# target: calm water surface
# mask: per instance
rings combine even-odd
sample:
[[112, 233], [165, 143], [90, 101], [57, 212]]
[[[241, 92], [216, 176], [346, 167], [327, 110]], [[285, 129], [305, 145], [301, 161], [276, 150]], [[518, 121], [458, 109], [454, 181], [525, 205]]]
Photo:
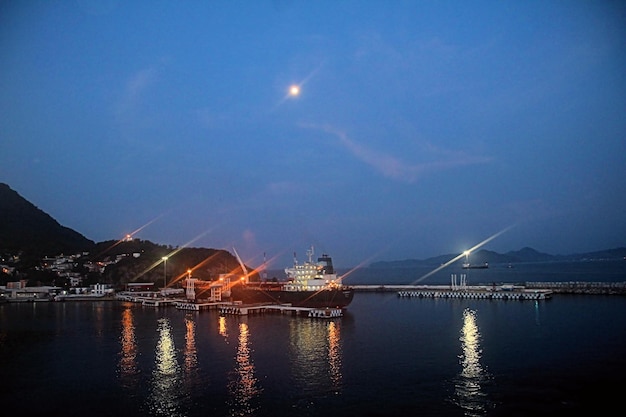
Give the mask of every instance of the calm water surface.
[[361, 416], [432, 415], [448, 416], [545, 415], [560, 412], [604, 410], [610, 404], [617, 405], [626, 382], [626, 296], [560, 296], [544, 301], [439, 300], [398, 298], [394, 293], [374, 294], [358, 293], [343, 318], [324, 320], [275, 315], [224, 318], [214, 311], [191, 313], [169, 308], [156, 309], [118, 301], [8, 304], [0, 306], [0, 399], [22, 415], [159, 416], [319, 416], [332, 414]]

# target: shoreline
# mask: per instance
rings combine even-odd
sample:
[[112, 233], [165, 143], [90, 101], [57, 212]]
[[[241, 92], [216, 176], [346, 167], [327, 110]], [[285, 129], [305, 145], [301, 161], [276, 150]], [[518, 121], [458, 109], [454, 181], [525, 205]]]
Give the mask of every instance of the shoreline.
[[[579, 281], [557, 282], [541, 282], [537, 281], [514, 284], [502, 284], [498, 285], [488, 284], [483, 284], [461, 287], [453, 287], [449, 285], [423, 285], [401, 284], [378, 284], [348, 285], [355, 293], [376, 292], [430, 291], [445, 292], [465, 292], [470, 291], [494, 294], [501, 294], [511, 292], [532, 292], [543, 291], [554, 295], [558, 294], [565, 295], [611, 295], [626, 296], [626, 281], [618, 282], [595, 282]], [[16, 298], [4, 297], [0, 298], [0, 304], [52, 302], [105, 301], [115, 301], [124, 300], [114, 295], [99, 296], [83, 294], [79, 295], [48, 297], [20, 297]]]

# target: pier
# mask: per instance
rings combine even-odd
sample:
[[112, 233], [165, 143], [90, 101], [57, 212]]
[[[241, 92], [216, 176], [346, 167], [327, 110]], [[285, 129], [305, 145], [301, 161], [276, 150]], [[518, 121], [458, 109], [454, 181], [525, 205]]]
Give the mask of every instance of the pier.
[[527, 288], [526, 286], [510, 285], [504, 285], [495, 286], [483, 285], [470, 286], [466, 285], [461, 286], [445, 285], [356, 285], [351, 287], [356, 291], [363, 292], [395, 292], [401, 297], [434, 298], [467, 299], [517, 300], [542, 300], [551, 298], [553, 291], [548, 288]]
[[548, 289], [556, 294], [571, 294], [594, 295], [626, 295], [626, 282], [594, 282], [572, 281], [566, 281], [562, 282], [526, 282], [525, 287], [529, 289], [536, 288], [541, 288]]
[[162, 307], [166, 306], [175, 305], [177, 300], [173, 299], [161, 298], [147, 298], [139, 297], [132, 300], [134, 302], [139, 303], [144, 306], [155, 307]]
[[[510, 291], [517, 292], [521, 292], [523, 296], [538, 291], [550, 296], [555, 294], [564, 295], [626, 295], [626, 281], [618, 282], [596, 282], [574, 281], [564, 281], [562, 282], [526, 282], [522, 284], [517, 284], [485, 285], [465, 286], [464, 288], [454, 287], [450, 285], [396, 285], [392, 284], [366, 285], [352, 285], [353, 290], [357, 292], [404, 292], [408, 291], [413, 292], [435, 292], [439, 293], [448, 292], [456, 292], [463, 291], [468, 292], [481, 293], [481, 298], [487, 298], [483, 292], [490, 292], [491, 298], [502, 299], [497, 293], [501, 292], [508, 295]], [[497, 297], [493, 297], [494, 293]]]
[[134, 297], [127, 294], [116, 297], [119, 300], [132, 302], [145, 306], [158, 308], [172, 306], [180, 310], [193, 311], [218, 310], [221, 315], [233, 315], [242, 316], [266, 314], [266, 313], [289, 314], [296, 316], [315, 318], [334, 318], [343, 316], [343, 311], [339, 308], [322, 308], [300, 307], [293, 306], [289, 304], [265, 304], [245, 305], [240, 302], [222, 301], [218, 301], [196, 302], [174, 298]]
[[519, 290], [493, 291], [481, 289], [465, 289], [463, 290], [449, 290], [445, 291], [439, 290], [427, 290], [399, 291], [397, 296], [402, 297], [435, 298], [464, 299], [511, 300], [544, 300], [551, 297], [551, 291], [539, 289], [537, 290]]
[[215, 310], [227, 305], [233, 305], [229, 302], [211, 302], [199, 303], [180, 301], [175, 303], [175, 307], [181, 310], [194, 311], [211, 310]]
[[339, 308], [320, 308], [298, 307], [282, 304], [267, 304], [265, 305], [228, 305], [220, 307], [220, 314], [225, 315], [256, 315], [269, 313], [288, 314], [302, 316], [312, 318], [334, 318], [343, 316], [343, 311]]

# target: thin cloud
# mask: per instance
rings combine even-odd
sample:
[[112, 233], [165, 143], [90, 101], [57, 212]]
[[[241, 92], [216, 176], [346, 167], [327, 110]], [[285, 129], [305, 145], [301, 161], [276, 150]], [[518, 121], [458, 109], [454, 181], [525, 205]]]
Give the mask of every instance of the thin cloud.
[[153, 68], [147, 68], [137, 72], [130, 77], [127, 81], [120, 100], [118, 102], [116, 111], [118, 119], [125, 120], [129, 113], [135, 112], [141, 104], [141, 99], [145, 92], [157, 79], [157, 71]]
[[430, 152], [440, 159], [424, 163], [411, 164], [404, 161], [399, 158], [379, 150], [370, 148], [349, 137], [346, 133], [330, 126], [320, 126], [308, 124], [301, 127], [320, 130], [338, 137], [340, 143], [352, 156], [371, 167], [376, 171], [388, 178], [409, 183], [413, 183], [427, 173], [457, 168], [463, 166], [486, 163], [491, 161], [491, 157], [471, 156], [461, 152], [455, 152], [445, 151], [430, 147]]
[[297, 188], [296, 184], [290, 181], [280, 181], [276, 182], [273, 182], [267, 185], [267, 191], [272, 195], [277, 195], [292, 194], [296, 192]]
[[[118, 99], [113, 108], [113, 117], [121, 138], [128, 144], [138, 145], [142, 145], [146, 143], [144, 139], [143, 131], [146, 127], [150, 127], [154, 122], [154, 118], [147, 113], [145, 105], [147, 101], [146, 97], [154, 87], [158, 79], [158, 70], [152, 66], [135, 72], [126, 79]], [[150, 145], [152, 149], [157, 149], [153, 141]]]

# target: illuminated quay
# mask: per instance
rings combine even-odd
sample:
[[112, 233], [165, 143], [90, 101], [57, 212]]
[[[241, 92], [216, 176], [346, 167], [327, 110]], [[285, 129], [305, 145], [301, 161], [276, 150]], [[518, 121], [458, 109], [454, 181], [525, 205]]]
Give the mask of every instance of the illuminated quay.
[[288, 314], [312, 318], [331, 318], [340, 317], [344, 314], [341, 308], [320, 308], [300, 307], [288, 305], [274, 304], [266, 304], [264, 305], [225, 305], [220, 307], [220, 314], [227, 315], [254, 315], [270, 313]]
[[144, 306], [159, 308], [164, 307], [173, 306], [180, 310], [194, 311], [213, 310], [219, 310], [220, 315], [235, 315], [239, 316], [267, 314], [267, 313], [290, 314], [296, 316], [315, 318], [332, 318], [344, 316], [341, 308], [317, 308], [293, 306], [286, 304], [263, 304], [249, 305], [238, 302], [225, 301], [203, 302], [192, 302], [179, 299], [174, 299], [147, 297], [140, 297], [118, 296], [117, 299], [123, 301], [127, 301], [140, 304]]
[[423, 289], [415, 290], [408, 290], [398, 291], [398, 297], [405, 297], [432, 298], [461, 299], [477, 299], [500, 300], [543, 300], [551, 298], [552, 291], [543, 289], [531, 290], [525, 288], [509, 290], [490, 290], [483, 287], [469, 287], [462, 290]]
[[501, 285], [466, 285], [463, 279], [458, 285], [454, 276], [450, 285], [356, 285], [352, 286], [355, 292], [397, 292], [399, 297], [414, 298], [435, 298], [458, 299], [478, 299], [501, 300], [542, 300], [551, 298], [553, 290], [544, 288], [528, 288], [522, 285], [503, 284]]

